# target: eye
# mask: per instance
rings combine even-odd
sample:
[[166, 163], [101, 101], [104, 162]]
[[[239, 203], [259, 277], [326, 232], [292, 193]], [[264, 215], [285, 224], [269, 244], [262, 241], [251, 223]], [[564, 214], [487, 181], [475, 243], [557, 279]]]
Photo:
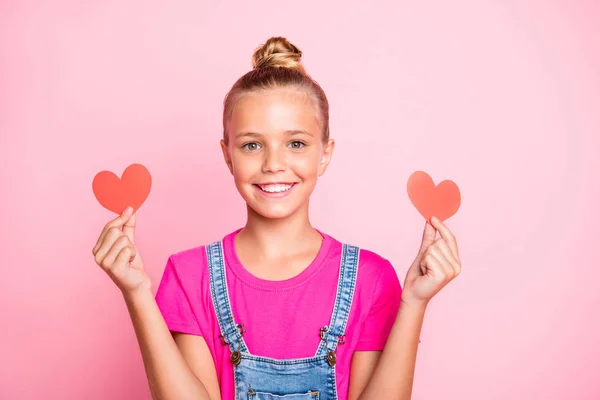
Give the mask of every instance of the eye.
[[300, 141], [292, 141], [289, 146], [294, 149], [299, 149], [303, 148], [306, 144]]
[[254, 142], [250, 142], [245, 144], [242, 146], [242, 149], [250, 151], [254, 151], [258, 150], [260, 146], [258, 143]]

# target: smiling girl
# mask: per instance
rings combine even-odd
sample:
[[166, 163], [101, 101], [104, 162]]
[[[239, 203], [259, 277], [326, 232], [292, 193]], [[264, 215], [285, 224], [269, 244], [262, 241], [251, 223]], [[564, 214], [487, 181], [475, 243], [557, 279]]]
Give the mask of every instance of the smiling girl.
[[[445, 225], [435, 218], [425, 223], [421, 246], [401, 286], [391, 262], [376, 253], [340, 241], [313, 227], [309, 218], [309, 200], [320, 176], [325, 173], [334, 153], [335, 141], [329, 136], [329, 105], [324, 91], [303, 69], [300, 50], [283, 37], [273, 37], [254, 52], [253, 68], [234, 84], [224, 101], [222, 156], [247, 207], [246, 225], [211, 243], [185, 250], [170, 256], [155, 297], [152, 293], [151, 284], [134, 241], [135, 215], [128, 209], [104, 227], [93, 250], [96, 261], [122, 291], [138, 339], [153, 399], [280, 399], [299, 400], [410, 399], [419, 337], [427, 305], [432, 297], [461, 271], [456, 239]], [[353, 187], [338, 197], [338, 202], [358, 188]]]

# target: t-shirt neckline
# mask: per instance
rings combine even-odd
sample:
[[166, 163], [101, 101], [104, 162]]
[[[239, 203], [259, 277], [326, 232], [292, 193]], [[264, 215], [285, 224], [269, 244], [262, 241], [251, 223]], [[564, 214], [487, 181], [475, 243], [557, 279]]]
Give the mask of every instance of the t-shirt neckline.
[[235, 250], [235, 236], [244, 228], [239, 228], [223, 238], [224, 257], [227, 270], [232, 272], [240, 281], [247, 285], [256, 289], [268, 291], [279, 291], [292, 289], [307, 282], [325, 265], [324, 261], [332, 247], [332, 243], [333, 239], [328, 235], [318, 230], [323, 238], [321, 246], [316, 256], [306, 269], [295, 276], [288, 279], [277, 281], [266, 280], [258, 277], [249, 272], [242, 264]]

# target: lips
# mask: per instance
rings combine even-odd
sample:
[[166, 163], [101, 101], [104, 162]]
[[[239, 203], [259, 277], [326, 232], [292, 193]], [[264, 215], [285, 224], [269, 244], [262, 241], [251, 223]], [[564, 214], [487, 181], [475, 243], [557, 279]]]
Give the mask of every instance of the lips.
[[295, 184], [296, 183], [287, 183], [279, 182], [277, 183], [272, 183], [258, 184], [254, 185], [260, 188], [263, 192], [270, 193], [281, 193], [286, 192], [292, 188]]

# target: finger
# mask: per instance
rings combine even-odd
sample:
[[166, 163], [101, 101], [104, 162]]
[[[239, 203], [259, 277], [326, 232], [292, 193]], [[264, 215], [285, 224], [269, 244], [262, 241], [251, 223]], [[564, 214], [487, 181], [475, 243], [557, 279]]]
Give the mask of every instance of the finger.
[[100, 265], [116, 241], [122, 236], [128, 238], [123, 233], [120, 228], [116, 227], [111, 227], [106, 233], [102, 242], [99, 248], [96, 252], [95, 257], [96, 263]]
[[439, 231], [441, 236], [445, 239], [449, 246], [456, 260], [459, 260], [459, 256], [458, 247], [456, 240], [454, 236], [448, 227], [436, 217], [432, 217], [431, 219], [434, 227]]
[[453, 270], [453, 275], [455, 276], [459, 274], [461, 269], [460, 264], [455, 258], [445, 239], [439, 238], [433, 245], [440, 250], [443, 254], [445, 258], [450, 264]]
[[[131, 248], [128, 251], [132, 259], [136, 251], [126, 235], [122, 235], [113, 245], [107, 253], [103, 260], [101, 262], [101, 266], [105, 269], [109, 270], [119, 266], [124, 263], [119, 264], [115, 262], [120, 252], [127, 248]], [[131, 261], [128, 258], [127, 262]]]
[[116, 218], [110, 221], [105, 225], [98, 238], [97, 242], [92, 251], [95, 256], [99, 248], [102, 244], [107, 233], [111, 228], [120, 228], [126, 221], [129, 217], [129, 213], [131, 212], [130, 208], [128, 207]]
[[136, 217], [136, 213], [133, 213], [129, 219], [124, 223], [123, 227], [123, 231], [129, 238], [132, 243], [135, 243], [135, 235]]
[[421, 247], [420, 247], [417, 258], [422, 256], [426, 252], [428, 248], [434, 241], [436, 236], [437, 231], [427, 220], [423, 231]]
[[428, 254], [432, 254], [440, 266], [441, 272], [445, 278], [449, 278], [454, 276], [454, 269], [450, 263], [439, 248], [435, 246], [431, 246], [429, 250], [428, 249]]
[[426, 265], [427, 274], [433, 277], [438, 281], [444, 281], [445, 277], [444, 270], [438, 259], [432, 254], [428, 252], [424, 255], [422, 263], [425, 263]]
[[93, 250], [93, 254], [95, 255], [102, 243], [105, 235], [111, 228], [116, 227], [121, 228], [124, 223], [128, 220], [130, 215], [132, 211], [131, 207], [127, 207], [121, 214], [121, 215], [114, 219], [108, 222], [104, 227], [100, 234], [96, 244]]
[[131, 246], [127, 246], [120, 250], [115, 259], [114, 265], [118, 267], [119, 266], [124, 266], [131, 262], [131, 260], [135, 257], [134, 252], [135, 254], [135, 249]]

